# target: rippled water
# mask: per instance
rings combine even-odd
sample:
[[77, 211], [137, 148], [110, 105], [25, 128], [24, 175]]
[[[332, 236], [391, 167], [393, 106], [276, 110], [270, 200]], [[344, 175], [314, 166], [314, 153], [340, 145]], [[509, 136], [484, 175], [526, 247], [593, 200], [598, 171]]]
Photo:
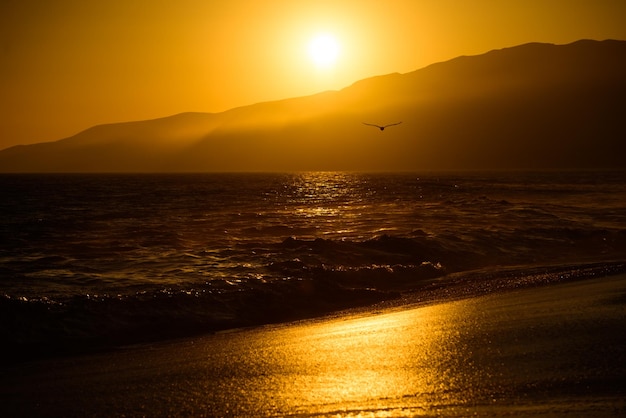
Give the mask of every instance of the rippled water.
[[[398, 291], [416, 289], [452, 274], [471, 270], [490, 271], [506, 268], [531, 271], [541, 266], [575, 266], [585, 263], [607, 263], [624, 260], [626, 245], [626, 173], [472, 173], [450, 174], [372, 174], [316, 172], [284, 174], [68, 175], [2, 175], [0, 210], [0, 284], [2, 292], [3, 328], [21, 344], [60, 334], [94, 336], [94, 329], [105, 330], [96, 337], [106, 339], [154, 327], [150, 336], [158, 335], [158, 329], [206, 329], [249, 323], [253, 317], [271, 320], [311, 314], [392, 297]], [[67, 322], [77, 314], [82, 319], [69, 326]]]

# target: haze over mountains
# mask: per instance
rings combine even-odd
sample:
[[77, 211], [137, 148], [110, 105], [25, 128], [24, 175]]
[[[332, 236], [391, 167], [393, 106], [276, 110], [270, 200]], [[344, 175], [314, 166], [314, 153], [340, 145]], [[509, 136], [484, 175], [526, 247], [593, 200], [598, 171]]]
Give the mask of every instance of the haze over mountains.
[[[596, 41], [584, 40], [566, 45], [532, 43], [434, 64], [407, 74], [392, 74], [361, 80], [342, 90], [236, 108], [222, 113], [185, 113], [154, 120], [96, 126], [71, 137], [54, 142], [17, 146], [0, 151], [0, 172], [176, 172], [338, 170], [387, 171], [534, 169], [626, 169], [626, 41]], [[361, 122], [385, 124], [404, 121], [382, 132]]]

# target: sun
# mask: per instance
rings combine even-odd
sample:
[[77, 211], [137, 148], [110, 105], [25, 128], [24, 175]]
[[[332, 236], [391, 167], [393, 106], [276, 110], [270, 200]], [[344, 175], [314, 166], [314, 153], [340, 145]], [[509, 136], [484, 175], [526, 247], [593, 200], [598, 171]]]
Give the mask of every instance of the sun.
[[339, 56], [340, 48], [338, 41], [332, 34], [318, 34], [313, 37], [309, 43], [309, 47], [308, 49], [309, 55], [314, 64], [319, 68], [330, 68], [335, 64]]

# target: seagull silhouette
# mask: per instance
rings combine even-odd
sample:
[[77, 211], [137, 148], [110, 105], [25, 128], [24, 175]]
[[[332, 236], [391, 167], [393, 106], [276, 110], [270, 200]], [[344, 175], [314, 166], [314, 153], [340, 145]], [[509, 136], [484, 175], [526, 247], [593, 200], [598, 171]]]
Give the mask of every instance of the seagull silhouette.
[[398, 125], [402, 123], [402, 122], [395, 123], [391, 124], [383, 125], [384, 126], [373, 124], [363, 122], [364, 125], [372, 126], [376, 127], [381, 130], [379, 131], [384, 131], [385, 128], [392, 126]]

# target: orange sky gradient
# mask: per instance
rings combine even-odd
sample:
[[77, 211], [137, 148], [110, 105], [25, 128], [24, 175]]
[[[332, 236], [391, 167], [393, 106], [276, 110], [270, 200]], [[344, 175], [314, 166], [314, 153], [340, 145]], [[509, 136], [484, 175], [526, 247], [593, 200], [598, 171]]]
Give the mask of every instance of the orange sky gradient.
[[[404, 73], [461, 55], [472, 55], [529, 42], [569, 43], [579, 39], [626, 39], [626, 3], [622, 0], [514, 0], [510, 1], [480, 0], [465, 2], [448, 0], [332, 1], [307, 0], [225, 1], [187, 0], [163, 3], [145, 0], [117, 0], [90, 2], [82, 0], [57, 0], [50, 2], [27, 0], [3, 0], [0, 4], [0, 150], [13, 145], [50, 141], [70, 136], [97, 124], [157, 118], [187, 111], [217, 112], [258, 102], [312, 94], [320, 91], [341, 89], [363, 78], [396, 72]], [[335, 64], [327, 68], [316, 67], [308, 55], [308, 45], [314, 34], [333, 33], [340, 45], [340, 53]]]

